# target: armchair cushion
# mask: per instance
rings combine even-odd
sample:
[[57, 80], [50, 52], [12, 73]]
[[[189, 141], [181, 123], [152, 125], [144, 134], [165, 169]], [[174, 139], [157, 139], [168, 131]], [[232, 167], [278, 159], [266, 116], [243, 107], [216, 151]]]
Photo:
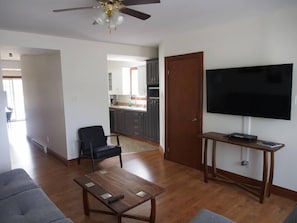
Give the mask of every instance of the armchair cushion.
[[[93, 158], [96, 159], [104, 159], [110, 157], [116, 156], [120, 154], [121, 152], [121, 148], [120, 146], [110, 145], [104, 145], [106, 146], [102, 146], [93, 148]], [[88, 155], [90, 155], [90, 151], [89, 151], [85, 153]]]

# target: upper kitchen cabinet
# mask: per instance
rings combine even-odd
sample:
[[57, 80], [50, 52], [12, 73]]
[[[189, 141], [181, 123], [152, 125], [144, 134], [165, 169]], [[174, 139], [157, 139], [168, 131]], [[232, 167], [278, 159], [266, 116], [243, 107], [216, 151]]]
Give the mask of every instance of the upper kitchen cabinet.
[[146, 73], [147, 71], [147, 84], [148, 86], [155, 85], [159, 85], [159, 63], [158, 58], [154, 59], [147, 60]]
[[129, 95], [142, 96], [146, 96], [146, 70], [145, 61], [139, 62], [134, 62], [114, 61], [108, 61], [108, 69], [109, 91], [109, 95]]

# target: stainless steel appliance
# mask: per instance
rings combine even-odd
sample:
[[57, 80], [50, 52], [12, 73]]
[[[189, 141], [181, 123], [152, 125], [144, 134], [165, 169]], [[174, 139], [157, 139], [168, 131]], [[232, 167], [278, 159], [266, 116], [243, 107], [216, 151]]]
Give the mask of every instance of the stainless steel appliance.
[[159, 99], [159, 87], [157, 86], [149, 86], [147, 92], [148, 99]]

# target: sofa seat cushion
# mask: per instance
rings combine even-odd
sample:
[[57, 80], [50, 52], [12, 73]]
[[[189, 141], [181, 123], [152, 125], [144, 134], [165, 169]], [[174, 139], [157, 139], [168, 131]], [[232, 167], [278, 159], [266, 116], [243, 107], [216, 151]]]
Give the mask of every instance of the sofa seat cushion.
[[72, 222], [65, 220], [65, 216], [63, 214], [54, 204], [40, 188], [37, 188], [21, 192], [13, 196], [1, 200], [0, 205], [0, 223], [34, 223], [61, 222]]
[[6, 172], [0, 174], [0, 200], [4, 199], [13, 195], [30, 189], [37, 188], [39, 188], [38, 187], [26, 172], [22, 169], [13, 169], [13, 170]]
[[57, 220], [52, 222], [53, 223], [73, 223], [73, 221], [68, 218], [64, 218], [64, 219]]
[[213, 212], [206, 209], [203, 209], [198, 212], [198, 214], [189, 222], [192, 223], [234, 223], [234, 222], [227, 218], [223, 216]]
[[284, 222], [285, 223], [296, 223], [297, 221], [297, 205], [296, 205], [289, 215], [287, 217]]

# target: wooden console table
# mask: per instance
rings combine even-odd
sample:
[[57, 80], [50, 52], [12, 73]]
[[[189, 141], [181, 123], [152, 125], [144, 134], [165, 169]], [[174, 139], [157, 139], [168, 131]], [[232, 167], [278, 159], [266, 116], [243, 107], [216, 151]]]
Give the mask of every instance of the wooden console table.
[[[204, 166], [204, 181], [207, 183], [209, 179], [214, 179], [221, 180], [229, 182], [234, 183], [242, 188], [259, 197], [260, 204], [264, 202], [265, 194], [269, 197], [271, 193], [271, 188], [273, 179], [274, 167], [274, 153], [286, 145], [277, 142], [277, 146], [272, 147], [262, 144], [263, 140], [258, 140], [253, 142], [249, 142], [241, 140], [233, 139], [228, 138], [226, 134], [219, 133], [213, 132], [203, 133], [202, 137], [204, 140], [204, 156], [203, 160]], [[216, 168], [216, 142], [221, 142], [235, 145], [249, 148], [257, 150], [263, 151], [263, 169], [261, 185], [260, 186], [244, 184], [245, 183], [235, 182], [229, 179], [218, 174]], [[207, 155], [208, 144], [208, 140], [213, 140], [212, 153], [212, 165], [210, 169], [212, 174], [212, 178], [209, 174], [209, 168], [207, 164], [208, 154]], [[270, 166], [269, 163], [268, 154], [270, 154]], [[269, 179], [268, 177], [269, 172]]]

